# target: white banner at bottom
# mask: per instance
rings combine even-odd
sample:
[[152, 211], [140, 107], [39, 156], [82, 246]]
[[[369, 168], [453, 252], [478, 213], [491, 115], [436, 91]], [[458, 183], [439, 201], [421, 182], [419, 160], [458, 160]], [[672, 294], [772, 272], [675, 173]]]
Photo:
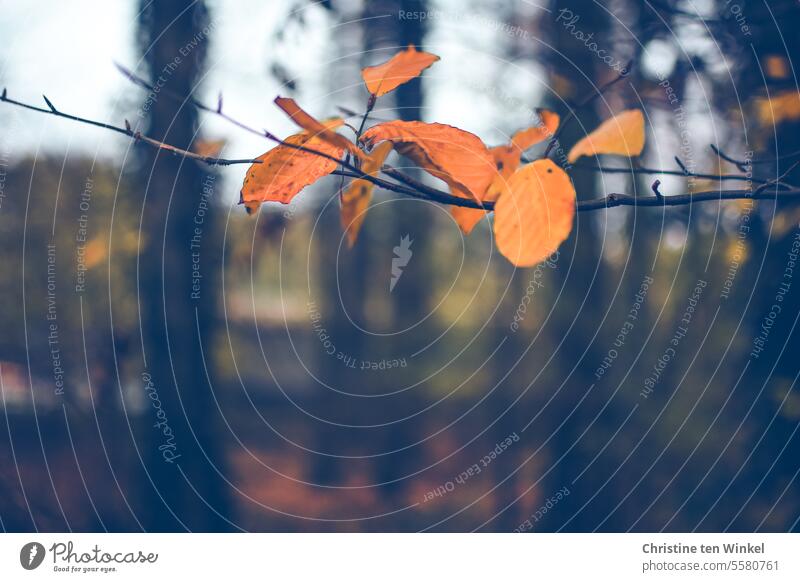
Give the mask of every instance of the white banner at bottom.
[[222, 578], [227, 582], [252, 579], [279, 580], [372, 581], [447, 580], [574, 580], [581, 579], [625, 581], [630, 580], [726, 581], [800, 581], [800, 534], [325, 534], [1, 534], [0, 539], [0, 580], [165, 580], [171, 577], [200, 575], [202, 580]]

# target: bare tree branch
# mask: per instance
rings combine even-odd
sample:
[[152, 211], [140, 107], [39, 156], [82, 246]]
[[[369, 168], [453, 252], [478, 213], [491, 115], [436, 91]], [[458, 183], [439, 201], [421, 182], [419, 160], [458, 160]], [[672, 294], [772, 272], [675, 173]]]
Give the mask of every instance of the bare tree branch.
[[173, 146], [152, 138], [132, 129], [126, 120], [124, 128], [110, 124], [89, 119], [59, 111], [46, 96], [42, 95], [49, 108], [44, 108], [18, 101], [8, 97], [6, 88], [0, 95], [0, 101], [30, 110], [109, 130], [126, 136], [136, 141], [140, 141], [160, 150], [169, 152], [182, 157], [199, 161], [211, 165], [227, 165], [261, 163], [257, 160], [251, 159], [227, 159], [209, 156], [203, 156], [196, 153]]
[[[580, 201], [576, 204], [578, 212], [591, 211], [620, 206], [662, 207], [686, 205], [702, 202], [747, 199], [800, 202], [800, 188], [787, 187], [781, 180], [798, 165], [794, 165], [776, 180], [764, 182], [755, 190], [718, 190], [667, 196], [661, 195], [641, 197], [617, 193], [594, 199]], [[265, 131], [258, 134], [280, 144], [333, 160], [343, 168], [332, 173], [336, 175], [367, 180], [384, 189], [417, 198], [454, 206], [490, 211], [494, 209], [494, 202], [481, 203], [472, 199], [459, 197], [427, 185], [410, 177], [389, 166], [382, 166], [381, 171], [401, 184], [366, 174], [357, 167], [335, 157], [303, 146], [287, 143]], [[261, 163], [259, 159], [229, 159], [201, 155], [160, 141], [133, 130], [128, 122], [122, 127], [63, 112], [57, 109], [51, 101], [45, 97], [46, 108], [33, 105], [9, 98], [5, 88], [0, 95], [0, 101], [29, 110], [112, 131], [160, 150], [207, 164], [220, 166]], [[630, 169], [580, 166], [584, 169], [612, 173], [637, 171], [641, 173], [686, 175], [682, 172], [637, 168]], [[744, 176], [728, 175], [696, 174], [696, 177], [707, 177], [718, 180], [743, 180]], [[236, 125], [247, 128], [243, 123], [233, 120]], [[205, 110], [220, 114], [215, 110], [201, 106]], [[221, 110], [221, 101], [217, 109]], [[659, 187], [654, 184], [656, 192]]]
[[[192, 96], [183, 96], [172, 91], [158, 88], [148, 81], [116, 62], [117, 67], [123, 75], [135, 84], [151, 92], [158, 92], [182, 104], [188, 102], [200, 110], [216, 115], [238, 127], [248, 132], [265, 138], [282, 145], [317, 155], [334, 161], [343, 167], [376, 184], [375, 180], [362, 172], [359, 167], [349, 162], [349, 158], [341, 160], [328, 154], [305, 147], [285, 142], [268, 131], [257, 129], [234, 118], [223, 112], [221, 93], [218, 99], [217, 106], [213, 108], [206, 105]], [[391, 169], [394, 177], [401, 176], [403, 182], [414, 181], [411, 177], [403, 174], [398, 170], [385, 165], [382, 170]], [[374, 99], [370, 98], [370, 103], [362, 121], [361, 129], [357, 130], [357, 135], [359, 135], [374, 104]], [[450, 194], [440, 193], [446, 197]]]
[[795, 151], [775, 157], [767, 158], [739, 160], [727, 154], [715, 144], [710, 144], [710, 148], [714, 151], [717, 156], [726, 161], [733, 164], [742, 171], [747, 171], [748, 167], [756, 165], [776, 164], [780, 162], [800, 157], [800, 150]]
[[747, 175], [733, 174], [720, 174], [700, 173], [691, 171], [685, 168], [681, 170], [667, 170], [643, 167], [611, 167], [600, 165], [596, 166], [587, 164], [581, 164], [579, 163], [572, 166], [575, 170], [582, 170], [607, 174], [654, 175], [666, 175], [710, 180], [713, 181], [739, 181], [750, 182], [754, 184], [766, 184], [771, 182], [769, 181], [755, 178]]

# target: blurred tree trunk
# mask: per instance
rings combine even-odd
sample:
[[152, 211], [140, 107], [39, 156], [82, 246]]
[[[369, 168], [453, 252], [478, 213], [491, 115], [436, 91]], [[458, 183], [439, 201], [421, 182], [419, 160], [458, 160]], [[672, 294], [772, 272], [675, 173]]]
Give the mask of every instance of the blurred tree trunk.
[[[323, 318], [338, 348], [348, 356], [361, 360], [401, 358], [405, 345], [414, 345], [415, 332], [400, 333], [391, 345], [391, 352], [386, 352], [387, 339], [376, 341], [368, 332], [389, 323], [394, 331], [410, 327], [426, 315], [430, 291], [429, 280], [420, 272], [404, 277], [389, 297], [389, 279], [375, 273], [388, 273], [392, 258], [391, 250], [408, 233], [413, 240], [414, 261], [429, 261], [426, 239], [430, 216], [423, 204], [402, 204], [402, 212], [393, 213], [391, 224], [381, 223], [376, 210], [372, 209], [353, 249], [329, 243], [340, 240], [339, 203], [328, 205], [321, 219], [319, 255]], [[419, 0], [381, 0], [364, 4], [362, 23], [364, 66], [374, 63], [377, 54], [386, 59], [409, 44], [422, 45], [425, 29], [423, 20], [398, 19], [399, 11], [424, 11], [426, 3]], [[326, 424], [315, 427], [318, 450], [330, 453], [361, 450], [365, 435], [378, 445], [369, 446], [369, 450], [389, 451], [406, 446], [410, 437], [405, 422], [365, 431], [357, 439], [354, 431]], [[392, 409], [394, 418], [413, 405], [408, 395], [389, 397], [379, 410], [374, 407], [375, 400], [355, 399], [320, 385], [321, 393], [317, 403], [321, 417], [334, 422], [381, 422], [376, 413]], [[395, 390], [404, 378], [397, 370], [378, 374], [349, 369], [337, 358], [320, 353], [324, 381], [337, 390], [360, 393]], [[381, 98], [378, 108], [383, 110], [394, 98], [397, 115], [403, 119], [419, 119], [423, 100], [420, 79], [405, 84], [392, 93]], [[378, 482], [387, 484], [383, 490], [395, 494], [403, 483], [398, 479], [407, 472], [408, 452], [378, 456], [374, 470]], [[315, 480], [325, 484], [335, 483], [342, 478], [343, 461], [333, 456], [323, 456], [315, 458]], [[384, 306], [392, 313], [376, 313], [376, 306]]]
[[[145, 447], [142, 453], [152, 485], [145, 500], [146, 528], [152, 531], [192, 530], [197, 531], [221, 531], [229, 527], [222, 517], [230, 514], [224, 483], [218, 474], [226, 474], [214, 395], [213, 331], [218, 308], [218, 274], [220, 242], [216, 220], [214, 175], [191, 161], [142, 149], [141, 187], [145, 194], [142, 229], [146, 246], [140, 258], [141, 280], [139, 287], [143, 329], [144, 367], [140, 385], [147, 385], [148, 373], [153, 385], [146, 397]], [[205, 3], [192, 0], [150, 0], [141, 2], [140, 38], [151, 80], [163, 84], [162, 93], [145, 101], [148, 135], [189, 150], [197, 135], [198, 111], [166, 96], [164, 90], [187, 96], [194, 91], [205, 65], [209, 20]], [[197, 288], [194, 276], [197, 264], [202, 278]], [[150, 406], [156, 394], [162, 413]], [[205, 212], [198, 206], [207, 203]]]
[[[351, 249], [345, 240], [340, 217], [339, 190], [335, 193], [326, 188], [324, 196], [336, 196], [335, 200], [322, 199], [318, 232], [315, 241], [318, 258], [318, 284], [314, 286], [312, 301], [322, 303], [321, 317], [338, 351], [352, 358], [363, 358], [366, 347], [363, 334], [354, 324], [361, 326], [368, 325], [365, 306], [369, 303], [372, 251], [368, 219], [363, 226], [356, 243]], [[332, 486], [339, 484], [346, 472], [345, 461], [335, 455], [348, 453], [357, 443], [352, 430], [335, 426], [339, 423], [359, 422], [358, 399], [340, 392], [358, 393], [361, 386], [358, 370], [351, 370], [337, 357], [319, 348], [316, 365], [321, 382], [315, 383], [316, 394], [312, 404], [315, 408], [315, 415], [322, 419], [313, 425], [314, 448], [321, 453], [313, 457], [312, 480], [317, 484]], [[337, 36], [337, 50], [340, 57], [331, 76], [331, 90], [338, 91], [344, 86], [359, 86], [361, 76], [353, 70], [351, 59], [345, 58], [360, 50], [360, 39], [348, 29], [348, 33]], [[352, 21], [355, 17], [350, 13], [337, 15], [351, 27], [358, 27]], [[337, 179], [336, 185], [348, 186], [346, 181]], [[332, 9], [337, 10], [338, 6], [334, 2]]]
[[[575, 478], [591, 459], [591, 451], [585, 440], [576, 444], [578, 437], [596, 415], [602, 387], [593, 386], [591, 370], [603, 346], [596, 346], [588, 330], [597, 330], [608, 302], [603, 295], [602, 242], [597, 226], [591, 216], [577, 215], [571, 237], [559, 250], [559, 260], [554, 283], [557, 302], [550, 325], [556, 351], [554, 376], [559, 384], [547, 387], [547, 391], [561, 390], [550, 406], [552, 411], [541, 417], [542, 421], [530, 428], [536, 429], [536, 438], [543, 441], [551, 436], [548, 459], [543, 465], [551, 471], [542, 483], [542, 500], [546, 500], [564, 487], [583, 490], [567, 499], [588, 499], [594, 492], [586, 479], [573, 484]], [[552, 26], [555, 61], [550, 64], [568, 81], [570, 103], [576, 103], [596, 92], [598, 87], [618, 74], [603, 63], [581, 42], [563, 22], [554, 22]], [[575, 28], [594, 35], [601, 42], [610, 43], [606, 35], [610, 28], [608, 13], [592, 0], [555, 0], [551, 3], [553, 19], [564, 9], [579, 17]], [[577, 111], [576, 117], [561, 137], [560, 145], [566, 153], [574, 143], [599, 122], [597, 104]], [[595, 197], [597, 188], [595, 177], [587, 173], [572, 173], [578, 200]], [[562, 509], [550, 513], [538, 527], [542, 530], [556, 530], [570, 515], [567, 501]], [[583, 511], [569, 526], [572, 531], [587, 531], [595, 516]], [[586, 391], [592, 392], [579, 404]], [[538, 392], [543, 386], [533, 386]]]
[[[413, 241], [410, 248], [412, 255], [408, 267], [408, 275], [399, 280], [391, 292], [392, 328], [398, 334], [391, 343], [391, 350], [385, 357], [390, 359], [406, 357], [431, 336], [425, 333], [430, 322], [416, 326], [428, 313], [431, 295], [434, 291], [429, 274], [436, 263], [433, 241], [435, 236], [432, 226], [431, 205], [421, 202], [403, 202], [395, 206], [391, 222], [377, 234], [384, 240], [380, 247], [388, 251], [400, 245], [402, 237], [408, 237]], [[386, 59], [411, 44], [423, 48], [427, 27], [424, 19], [400, 19], [401, 12], [427, 12], [427, 0], [380, 0], [367, 3], [364, 12], [364, 44], [366, 56], [373, 56], [373, 52], [384, 48]], [[414, 423], [406, 421], [392, 424], [381, 431], [381, 452], [399, 451], [378, 457], [376, 471], [378, 481], [385, 484], [383, 488], [389, 495], [397, 496], [408, 483], [402, 478], [410, 472], [415, 458], [419, 458], [419, 450], [415, 448], [398, 451], [417, 440]], [[396, 116], [403, 120], [421, 120], [424, 100], [421, 77], [400, 86], [391, 94], [381, 99], [394, 96]], [[423, 375], [425, 369], [411, 362], [412, 374], [393, 373], [385, 374], [380, 385], [384, 391], [393, 391]], [[408, 414], [419, 400], [412, 389], [389, 399], [395, 409], [395, 418]], [[391, 280], [387, 279], [376, 283], [385, 286], [379, 293], [386, 293]], [[384, 251], [386, 265], [390, 265], [394, 255]]]

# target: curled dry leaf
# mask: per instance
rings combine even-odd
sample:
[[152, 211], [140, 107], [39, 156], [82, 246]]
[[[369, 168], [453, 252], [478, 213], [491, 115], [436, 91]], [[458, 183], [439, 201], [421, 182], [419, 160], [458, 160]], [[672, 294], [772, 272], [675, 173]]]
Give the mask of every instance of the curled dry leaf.
[[515, 172], [508, 181], [508, 188], [495, 204], [494, 228], [495, 238], [500, 253], [516, 266], [521, 267], [534, 266], [555, 252], [571, 231], [575, 213], [576, 195], [572, 182], [568, 175], [550, 159], [540, 159], [524, 166]]
[[[343, 155], [344, 149], [305, 131], [284, 139], [285, 144], [278, 145], [258, 158], [261, 162], [252, 164], [246, 174], [240, 196], [240, 203], [244, 203], [249, 213], [255, 212], [262, 202], [275, 201], [288, 204], [302, 189], [335, 170], [338, 164], [331, 159], [291, 146], [299, 146], [337, 158]], [[325, 125], [329, 130], [342, 124], [342, 120], [335, 120]]]
[[[298, 105], [294, 99], [281, 97], [277, 97], [274, 102], [280, 108], [300, 127], [319, 139], [326, 141], [338, 147], [346, 150], [350, 153], [360, 158], [363, 157], [363, 152], [352, 142], [343, 136], [335, 132], [334, 129], [342, 125], [343, 121], [339, 118], [334, 118], [325, 122], [321, 122], [309, 114]], [[334, 128], [330, 124], [331, 122], [336, 123]]]
[[591, 133], [583, 138], [573, 147], [568, 156], [568, 162], [572, 163], [582, 156], [592, 156], [602, 154], [613, 154], [631, 157], [640, 155], [644, 147], [645, 137], [644, 117], [640, 109], [625, 111], [605, 121]]
[[413, 121], [393, 121], [376, 125], [365, 132], [361, 139], [369, 148], [378, 142], [388, 141], [392, 142], [396, 150], [436, 177], [447, 183], [453, 194], [480, 201], [495, 173], [492, 155], [480, 139], [472, 133], [444, 124]]
[[367, 67], [362, 70], [362, 77], [370, 93], [376, 96], [381, 96], [393, 90], [399, 86], [417, 77], [440, 58], [438, 56], [421, 51], [417, 51], [413, 44], [406, 49], [396, 54], [389, 60], [377, 66]]
[[[342, 195], [341, 202], [341, 223], [344, 228], [349, 247], [352, 248], [365, 218], [367, 209], [370, 203], [375, 184], [365, 179], [354, 179]], [[387, 141], [378, 146], [367, 156], [362, 164], [361, 171], [371, 176], [376, 176], [392, 148], [393, 144]]]
[[[534, 145], [552, 137], [558, 128], [560, 118], [556, 113], [542, 109], [539, 113], [542, 124], [518, 131], [512, 137], [510, 144], [496, 147], [490, 149], [495, 165], [495, 172], [492, 181], [481, 199], [482, 202], [495, 202], [507, 188], [508, 180], [514, 173], [520, 165], [521, 154]], [[450, 208], [452, 216], [464, 234], [470, 234], [474, 227], [487, 213], [486, 211], [455, 206]]]

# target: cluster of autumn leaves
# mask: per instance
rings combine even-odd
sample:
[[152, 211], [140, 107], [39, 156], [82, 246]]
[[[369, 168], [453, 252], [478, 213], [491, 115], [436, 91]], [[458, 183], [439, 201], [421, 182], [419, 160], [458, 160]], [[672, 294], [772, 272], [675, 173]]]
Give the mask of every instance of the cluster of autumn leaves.
[[[308, 185], [335, 171], [345, 157], [350, 158], [363, 175], [377, 177], [392, 149], [446, 184], [452, 195], [481, 203], [495, 202], [493, 226], [496, 244], [500, 253], [516, 266], [532, 266], [548, 258], [570, 234], [575, 214], [576, 194], [572, 181], [564, 170], [547, 157], [522, 165], [522, 154], [533, 146], [554, 137], [561, 121], [556, 113], [541, 109], [539, 125], [516, 132], [507, 144], [489, 148], [474, 134], [445, 124], [398, 120], [376, 124], [357, 137], [356, 143], [335, 131], [345, 125], [341, 117], [319, 121], [304, 111], [291, 99], [278, 97], [275, 102], [303, 131], [288, 137], [279, 145], [264, 154], [248, 169], [241, 192], [241, 201], [251, 213], [264, 202], [274, 201], [287, 204]], [[607, 120], [573, 147], [567, 157], [570, 163], [582, 156], [605, 154], [637, 156], [643, 151], [645, 136], [644, 120], [641, 110], [627, 110]], [[440, 58], [410, 46], [381, 65], [365, 68], [361, 74], [373, 101], [418, 76]], [[341, 194], [341, 220], [349, 245], [354, 245], [371, 201], [374, 182], [356, 177]], [[452, 216], [463, 232], [467, 235], [488, 212], [480, 209], [451, 206]]]

